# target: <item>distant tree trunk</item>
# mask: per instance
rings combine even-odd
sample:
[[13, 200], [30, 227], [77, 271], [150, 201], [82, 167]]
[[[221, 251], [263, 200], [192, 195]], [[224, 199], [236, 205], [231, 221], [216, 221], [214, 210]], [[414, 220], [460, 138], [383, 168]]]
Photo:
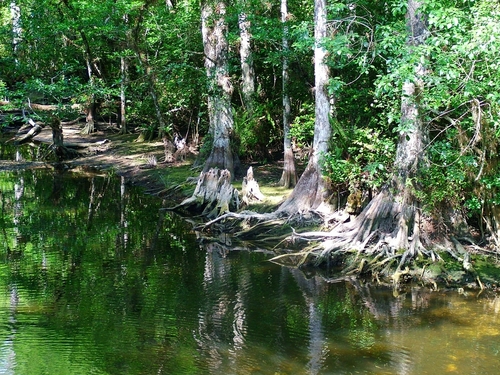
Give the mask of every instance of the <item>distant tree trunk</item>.
[[326, 37], [327, 26], [326, 22], [327, 18], [326, 0], [315, 0], [314, 4], [315, 8], [314, 12], [315, 30], [314, 28], [315, 39], [314, 60], [315, 82], [315, 124], [313, 145], [313, 149], [306, 169], [302, 175], [289, 198], [282, 204], [278, 210], [279, 212], [294, 213], [316, 209], [326, 203], [329, 195], [329, 190], [326, 182], [323, 176], [323, 172], [320, 161], [321, 156], [328, 151], [328, 145], [331, 135], [331, 128], [329, 120], [330, 106], [330, 102], [326, 86], [328, 82], [329, 72], [324, 60], [326, 55], [326, 51], [321, 45], [323, 38]]
[[95, 78], [102, 78], [102, 74], [101, 70], [98, 65], [97, 59], [94, 59], [90, 43], [85, 33], [80, 29], [80, 35], [81, 35], [85, 51], [85, 57], [89, 82], [89, 90], [90, 92], [88, 100], [88, 106], [86, 116], [86, 126], [82, 130], [82, 134], [90, 134], [95, 132], [95, 120], [97, 105], [95, 94]]
[[54, 152], [58, 161], [62, 161], [64, 159], [65, 155], [63, 132], [60, 119], [56, 116], [52, 116], [48, 125], [52, 128], [53, 148]]
[[120, 134], [127, 134], [126, 109], [126, 97], [127, 75], [128, 65], [125, 57], [121, 56], [121, 64], [120, 69], [121, 67], [120, 97], [120, 114], [119, 118]]
[[12, 49], [16, 64], [18, 64], [17, 53], [18, 55], [18, 47], [21, 41], [21, 35], [22, 31], [21, 22], [21, 8], [17, 5], [15, 1], [11, 1], [10, 6], [11, 17], [12, 27]]
[[[159, 137], [161, 138], [165, 136], [168, 128], [164, 119], [155, 86], [156, 78], [154, 72], [149, 64], [147, 56], [143, 52], [140, 47], [139, 41], [141, 36], [141, 28], [144, 14], [152, 3], [151, 2], [147, 2], [141, 7], [139, 16], [137, 17], [136, 24], [131, 34], [130, 43], [135, 54], [140, 67], [147, 79], [149, 94], [153, 102], [159, 130]], [[146, 134], [142, 133], [138, 139], [140, 140], [153, 138], [153, 134]]]
[[289, 72], [288, 71], [288, 53], [289, 49], [288, 42], [288, 28], [286, 25], [288, 12], [287, 5], [287, 0], [281, 0], [281, 20], [283, 24], [283, 29], [282, 50], [283, 54], [282, 75], [282, 90], [283, 112], [284, 151], [284, 163], [283, 170], [279, 185], [287, 188], [294, 187], [297, 183], [297, 174], [290, 133], [290, 122], [291, 108], [290, 97], [288, 91]]
[[152, 74], [148, 72], [148, 76], [150, 83], [149, 87], [150, 89], [150, 94], [153, 100], [156, 116], [158, 121], [159, 131], [158, 133], [160, 138], [164, 137], [168, 131], [168, 129], [162, 113], [160, 103], [156, 91], [155, 85], [156, 77]]
[[85, 110], [86, 116], [86, 124], [82, 131], [83, 134], [90, 134], [95, 132], [95, 121], [94, 121], [96, 109], [95, 97], [93, 92], [94, 90], [94, 76], [91, 64], [87, 57], [87, 72], [89, 80], [90, 92], [89, 96]]
[[[152, 73], [151, 68], [148, 64], [146, 59], [138, 49], [135, 50], [136, 54], [139, 64], [144, 71], [148, 82], [148, 88], [149, 94], [152, 100], [155, 111], [156, 116], [158, 123], [158, 135], [161, 137], [165, 136], [167, 132], [167, 126], [162, 113], [155, 86], [156, 79], [154, 74]], [[141, 134], [139, 140], [147, 139], [151, 139], [153, 136], [153, 134]]]
[[226, 9], [226, 4], [222, 1], [207, 0], [202, 7], [202, 33], [205, 57], [205, 66], [208, 79], [208, 102], [209, 128], [213, 141], [211, 153], [205, 163], [203, 171], [205, 172], [212, 168], [227, 169], [233, 178], [239, 162], [238, 158], [231, 147], [234, 123], [231, 105], [231, 98], [233, 91], [233, 86], [230, 79], [228, 68], [228, 44], [226, 36], [227, 32], [227, 24], [225, 19]]
[[[238, 24], [240, 32], [240, 55], [242, 75], [242, 81], [241, 85], [242, 99], [245, 110], [251, 113], [254, 107], [253, 103], [255, 91], [255, 83], [254, 85], [255, 76], [251, 46], [251, 32], [250, 30], [251, 24], [247, 17], [245, 10], [243, 10], [239, 16]], [[244, 7], [247, 4], [243, 4]]]

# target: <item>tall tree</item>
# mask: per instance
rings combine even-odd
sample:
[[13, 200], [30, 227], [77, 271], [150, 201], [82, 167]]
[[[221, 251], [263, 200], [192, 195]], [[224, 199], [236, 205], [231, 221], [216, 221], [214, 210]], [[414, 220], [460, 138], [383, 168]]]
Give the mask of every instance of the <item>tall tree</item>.
[[[22, 31], [21, 24], [21, 11], [20, 7], [16, 3], [16, 1], [12, 1], [10, 4], [10, 8], [12, 27], [12, 44], [13, 54], [15, 58], [18, 51], [18, 46], [21, 41], [21, 35]], [[16, 63], [18, 62], [16, 57]]]
[[[140, 7], [139, 14], [136, 19], [135, 27], [133, 28], [131, 42], [139, 66], [146, 79], [149, 95], [153, 103], [154, 111], [156, 115], [157, 124], [160, 134], [164, 132], [167, 127], [163, 113], [161, 109], [160, 103], [157, 90], [157, 78], [155, 70], [151, 66], [148, 54], [147, 49], [143, 48], [141, 42], [143, 42], [142, 36], [144, 25], [144, 19], [145, 15], [149, 10], [149, 6], [154, 4], [146, 2]], [[145, 134], [143, 132], [140, 137], [141, 141], [143, 138], [148, 139], [153, 137], [153, 133]]]
[[291, 104], [288, 86], [289, 86], [289, 65], [288, 60], [289, 46], [288, 35], [289, 31], [287, 26], [288, 12], [287, 0], [281, 0], [281, 19], [283, 26], [282, 51], [283, 52], [282, 71], [282, 91], [283, 113], [284, 154], [284, 163], [283, 170], [279, 185], [287, 188], [294, 187], [297, 182], [297, 175], [294, 156], [292, 146], [290, 131], [290, 126]]
[[[425, 161], [425, 147], [428, 142], [428, 138], [423, 119], [420, 106], [420, 100], [424, 89], [423, 78], [426, 68], [423, 63], [424, 59], [422, 55], [414, 69], [415, 73], [414, 78], [405, 82], [402, 89], [401, 112], [401, 125], [406, 131], [401, 132], [397, 146], [395, 164], [395, 175], [393, 181], [393, 186], [396, 190], [402, 203], [395, 244], [396, 248], [408, 249], [410, 245], [409, 241], [412, 237], [411, 255], [413, 256], [416, 248], [420, 246], [419, 229], [421, 223], [418, 217], [420, 204], [414, 193], [415, 189], [414, 182], [418, 172], [422, 168]], [[408, 43], [409, 53], [419, 53], [413, 49], [424, 43], [427, 34], [425, 19], [419, 10], [422, 4], [420, 0], [408, 0], [407, 17], [407, 26], [409, 34]]]
[[204, 172], [214, 167], [228, 170], [233, 178], [237, 164], [238, 157], [231, 147], [231, 140], [233, 136], [234, 121], [231, 104], [231, 98], [233, 91], [233, 87], [229, 73], [228, 62], [228, 47], [227, 34], [228, 28], [226, 20], [226, 5], [224, 1], [218, 0], [206, 0], [201, 9], [202, 32], [205, 58], [205, 65], [208, 82], [208, 99], [209, 133], [212, 139], [211, 153], [205, 163]]
[[329, 78], [329, 72], [328, 67], [325, 62], [325, 58], [327, 53], [323, 45], [323, 41], [327, 34], [327, 13], [326, 0], [315, 0], [314, 5], [314, 37], [315, 41], [314, 52], [315, 96], [315, 118], [313, 148], [306, 169], [288, 199], [279, 207], [278, 212], [295, 213], [307, 210], [317, 209], [325, 206], [329, 193], [328, 185], [323, 175], [323, 169], [320, 162], [322, 157], [328, 152], [328, 145], [331, 135], [331, 128], [329, 119], [330, 113], [330, 100], [327, 90], [327, 86]]
[[255, 92], [255, 74], [253, 62], [253, 57], [251, 45], [251, 23], [248, 17], [248, 6], [246, 0], [241, 3], [242, 9], [239, 15], [238, 22], [240, 37], [240, 49], [239, 47], [240, 55], [242, 76], [241, 79], [241, 87], [242, 99], [245, 111], [252, 113], [254, 104], [253, 104]]
[[123, 135], [127, 133], [126, 108], [126, 97], [127, 77], [128, 63], [126, 57], [122, 56], [121, 55], [120, 62], [120, 102], [119, 121], [120, 131]]
[[[417, 176], [425, 162], [425, 150], [428, 138], [426, 134], [420, 102], [423, 92], [423, 76], [425, 72], [425, 59], [419, 48], [428, 36], [425, 17], [421, 13], [421, 0], [409, 0], [406, 15], [408, 36], [406, 44], [407, 52], [413, 55], [411, 60], [416, 62], [413, 68], [413, 74], [403, 83], [401, 99], [400, 135], [398, 141], [393, 175], [390, 182], [366, 207], [354, 220], [332, 230], [330, 239], [321, 244], [318, 262], [322, 261], [334, 251], [357, 249], [362, 252], [368, 248], [380, 251], [388, 256], [391, 261], [397, 264], [394, 280], [398, 281], [401, 267], [420, 251], [434, 255], [433, 251], [424, 249], [427, 239], [421, 230], [424, 220], [420, 208], [420, 202], [415, 193], [418, 189]], [[405, 250], [404, 254], [394, 254], [401, 249]], [[363, 262], [358, 270], [363, 270]], [[382, 265], [377, 262], [374, 267]], [[389, 266], [384, 261], [383, 266]]]

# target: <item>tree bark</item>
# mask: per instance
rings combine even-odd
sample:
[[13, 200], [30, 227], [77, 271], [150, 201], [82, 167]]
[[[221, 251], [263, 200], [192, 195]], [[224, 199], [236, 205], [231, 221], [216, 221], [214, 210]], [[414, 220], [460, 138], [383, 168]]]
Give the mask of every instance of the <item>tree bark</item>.
[[90, 90], [91, 92], [89, 96], [87, 105], [85, 109], [86, 119], [86, 125], [82, 130], [82, 134], [90, 134], [95, 132], [95, 120], [94, 122], [96, 108], [95, 97], [93, 93], [94, 87], [94, 76], [90, 61], [88, 56], [86, 60], [87, 66], [87, 70], [89, 81]]
[[282, 50], [283, 54], [282, 73], [282, 90], [283, 112], [284, 151], [284, 163], [283, 170], [279, 185], [287, 188], [294, 187], [297, 183], [297, 175], [295, 162], [295, 158], [293, 152], [290, 131], [290, 120], [291, 108], [290, 97], [288, 91], [289, 76], [288, 67], [288, 53], [289, 49], [288, 42], [288, 28], [286, 25], [288, 13], [287, 0], [281, 0], [281, 20], [283, 24], [283, 29]]
[[12, 26], [12, 47], [13, 55], [15, 59], [16, 66], [19, 62], [17, 58], [18, 51], [18, 47], [21, 42], [22, 33], [21, 20], [21, 11], [20, 7], [16, 3], [16, 1], [11, 1], [10, 5], [10, 9]]
[[251, 202], [256, 200], [259, 201], [263, 201], [265, 198], [261, 191], [259, 186], [253, 175], [253, 168], [249, 167], [247, 171], [247, 175], [243, 178], [242, 187], [242, 202], [247, 205]]
[[120, 122], [119, 120], [120, 132], [122, 134], [127, 134], [126, 107], [126, 94], [127, 78], [127, 74], [128, 66], [126, 58], [122, 56], [121, 58], [120, 71], [121, 75], [120, 90]]
[[[250, 30], [251, 24], [247, 16], [246, 9], [244, 9], [239, 16], [238, 24], [240, 32], [240, 55], [242, 75], [242, 79], [241, 88], [243, 105], [245, 110], [251, 113], [254, 107], [253, 103], [255, 91], [255, 83], [254, 85], [255, 76], [251, 46], [251, 32]], [[246, 7], [246, 2], [243, 0], [243, 7]]]
[[208, 102], [209, 128], [213, 141], [211, 153], [205, 163], [203, 171], [206, 172], [212, 168], [226, 169], [230, 171], [231, 176], [234, 176], [238, 159], [231, 147], [231, 140], [234, 126], [234, 122], [231, 104], [231, 98], [233, 91], [233, 86], [229, 75], [228, 60], [227, 24], [225, 19], [226, 11], [226, 4], [222, 1], [207, 0], [202, 7], [202, 33], [205, 57], [205, 65], [208, 82]]
[[320, 160], [324, 154], [328, 152], [328, 145], [331, 135], [331, 128], [329, 120], [330, 108], [330, 101], [327, 91], [327, 87], [329, 75], [328, 67], [325, 63], [326, 51], [321, 44], [326, 35], [327, 29], [327, 15], [326, 0], [315, 0], [315, 6], [314, 15], [315, 27], [314, 31], [315, 37], [314, 62], [315, 80], [315, 122], [313, 148], [307, 167], [298, 182], [289, 198], [279, 207], [278, 212], [290, 214], [317, 209], [321, 206], [321, 209], [326, 206], [329, 194], [329, 188], [323, 176], [323, 171], [321, 167]]
[[186, 199], [177, 206], [170, 209], [175, 210], [182, 208], [190, 210], [201, 211], [203, 215], [209, 218], [214, 218], [231, 211], [235, 211], [239, 209], [240, 204], [238, 191], [231, 185], [231, 176], [229, 170], [220, 170], [215, 168], [200, 174], [197, 184], [192, 196]]
[[51, 117], [49, 125], [52, 128], [53, 147], [54, 152], [58, 161], [62, 161], [64, 159], [65, 155], [63, 132], [60, 119], [56, 115]]

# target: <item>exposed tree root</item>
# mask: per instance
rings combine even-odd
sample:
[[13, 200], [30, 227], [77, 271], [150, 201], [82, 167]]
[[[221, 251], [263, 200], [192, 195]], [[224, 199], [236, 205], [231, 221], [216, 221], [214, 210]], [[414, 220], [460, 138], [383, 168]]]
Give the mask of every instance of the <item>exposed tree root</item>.
[[[260, 214], [248, 211], [236, 212], [222, 212], [211, 220], [195, 228], [204, 232], [216, 226], [222, 233], [232, 232], [235, 239], [263, 243], [273, 243], [275, 251], [286, 252], [273, 257], [271, 261], [290, 267], [342, 265], [342, 274], [351, 276], [365, 274], [369, 274], [377, 280], [382, 277], [391, 282], [396, 289], [400, 283], [412, 279], [419, 279], [437, 288], [436, 279], [442, 280], [448, 277], [443, 265], [442, 253], [447, 253], [462, 264], [464, 278], [473, 279], [481, 289], [485, 287], [470, 262], [470, 253], [457, 239], [446, 233], [435, 231], [439, 227], [432, 218], [422, 214], [417, 201], [405, 188], [397, 195], [392, 194], [389, 188], [385, 188], [374, 197], [360, 214], [347, 220], [345, 215], [332, 216], [328, 213], [322, 214], [321, 210], [298, 210], [294, 213], [287, 210], [279, 209], [271, 214]], [[338, 218], [328, 231], [296, 231], [295, 227], [303, 227], [315, 220], [317, 224], [330, 223], [332, 217]], [[301, 243], [307, 243], [298, 251], [290, 251]], [[186, 201], [190, 204], [196, 201], [195, 194]]]
[[209, 218], [216, 218], [224, 214], [238, 209], [240, 204], [238, 192], [231, 184], [231, 173], [227, 170], [220, 170], [216, 168], [212, 168], [206, 172], [202, 172], [199, 177], [197, 184], [192, 196], [186, 199], [178, 205], [168, 210], [177, 210], [181, 208], [192, 210], [201, 211], [203, 215]]
[[422, 269], [416, 262], [423, 264], [442, 264], [442, 258], [436, 250], [439, 246], [452, 254], [454, 258], [461, 261], [464, 271], [473, 278], [481, 289], [485, 288], [470, 261], [470, 254], [459, 241], [452, 237], [446, 243], [444, 235], [438, 238], [444, 243], [435, 243], [436, 239], [430, 240], [430, 233], [422, 228], [430, 228], [431, 219], [422, 216], [416, 207], [398, 203], [399, 199], [395, 197], [386, 189], [379, 193], [369, 204], [362, 213], [353, 220], [336, 226], [328, 232], [306, 232], [298, 234], [293, 229], [288, 241], [298, 240], [312, 242], [312, 245], [296, 253], [287, 253], [276, 256], [271, 261], [289, 266], [299, 267], [310, 264], [316, 266], [323, 264], [343, 263], [343, 275], [370, 274], [377, 278], [382, 275], [392, 281], [396, 288], [403, 279], [414, 278], [425, 280], [434, 286], [437, 276]]

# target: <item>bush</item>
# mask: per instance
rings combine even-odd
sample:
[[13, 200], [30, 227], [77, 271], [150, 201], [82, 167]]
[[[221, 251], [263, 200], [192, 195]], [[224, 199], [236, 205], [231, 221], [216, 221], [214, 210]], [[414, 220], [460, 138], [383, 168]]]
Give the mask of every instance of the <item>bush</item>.
[[[360, 128], [345, 136], [350, 138], [350, 142], [335, 140], [340, 135], [335, 135], [332, 150], [323, 157], [323, 162], [327, 177], [336, 185], [346, 184], [348, 186], [353, 186], [362, 184], [370, 188], [380, 188], [388, 179], [389, 175], [394, 158], [395, 148], [394, 140], [381, 135], [379, 130], [364, 128]], [[340, 147], [335, 145], [346, 145]]]

